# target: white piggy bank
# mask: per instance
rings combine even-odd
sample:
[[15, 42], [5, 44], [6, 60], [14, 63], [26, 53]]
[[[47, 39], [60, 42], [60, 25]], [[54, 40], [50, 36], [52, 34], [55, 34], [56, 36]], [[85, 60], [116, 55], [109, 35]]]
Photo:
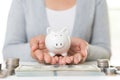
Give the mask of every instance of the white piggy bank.
[[55, 56], [57, 54], [64, 56], [66, 56], [71, 44], [71, 40], [69, 34], [68, 36], [68, 32], [67, 28], [65, 28], [60, 31], [55, 32], [54, 29], [53, 31], [51, 27], [48, 27], [47, 30], [47, 35], [45, 41], [46, 48], [48, 49], [50, 56]]

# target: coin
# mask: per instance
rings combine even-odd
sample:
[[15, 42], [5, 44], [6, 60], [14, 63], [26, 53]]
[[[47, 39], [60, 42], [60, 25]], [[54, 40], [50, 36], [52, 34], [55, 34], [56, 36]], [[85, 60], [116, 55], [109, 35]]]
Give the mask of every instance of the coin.
[[98, 66], [100, 68], [108, 68], [109, 66], [109, 64], [107, 63], [99, 63]]
[[108, 75], [116, 75], [116, 73], [117, 69], [115, 68], [106, 68], [105, 70], [105, 74]]
[[6, 61], [6, 63], [7, 75], [13, 75], [15, 72], [15, 67], [16, 69], [19, 65], [19, 58], [8, 58]]
[[102, 62], [107, 63], [105, 62], [109, 62], [109, 60], [107, 59], [96, 59], [98, 60], [96, 61], [101, 63]]
[[0, 78], [4, 78], [7, 77], [7, 70], [1, 70], [0, 73]]
[[120, 71], [120, 66], [116, 66], [117, 70]]
[[8, 58], [6, 61], [6, 68], [12, 68], [10, 67], [15, 68], [19, 66], [19, 58]]
[[100, 68], [108, 68], [109, 66], [109, 60], [107, 59], [98, 59], [97, 62], [97, 66]]
[[14, 75], [15, 74], [15, 70], [13, 69], [14, 70], [10, 69], [12, 70], [8, 69], [7, 72], [8, 77], [10, 75]]

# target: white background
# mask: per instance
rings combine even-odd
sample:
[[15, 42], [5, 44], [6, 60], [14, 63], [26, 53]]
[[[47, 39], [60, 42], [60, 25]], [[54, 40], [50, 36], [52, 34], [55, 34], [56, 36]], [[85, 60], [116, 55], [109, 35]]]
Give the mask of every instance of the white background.
[[6, 29], [7, 23], [7, 19], [10, 7], [12, 0], [0, 0], [0, 64], [3, 60], [2, 57], [2, 50], [4, 42]]
[[[111, 39], [112, 47], [112, 53], [111, 64], [118, 65], [120, 65], [120, 61], [119, 63], [120, 59], [119, 60], [120, 56], [120, 0], [107, 0], [109, 8], [110, 21], [111, 33], [111, 37], [112, 41]], [[4, 42], [6, 29], [7, 23], [7, 19], [11, 3], [12, 0], [0, 0], [0, 63], [3, 62], [2, 55], [2, 50]]]

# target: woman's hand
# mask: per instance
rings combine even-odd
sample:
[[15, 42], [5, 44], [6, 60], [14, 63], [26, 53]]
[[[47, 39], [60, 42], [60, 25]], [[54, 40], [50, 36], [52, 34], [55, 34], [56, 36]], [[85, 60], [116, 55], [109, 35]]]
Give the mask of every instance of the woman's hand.
[[51, 57], [48, 53], [48, 51], [45, 46], [45, 36], [43, 35], [39, 35], [41, 36], [37, 36], [31, 39], [30, 43], [31, 51], [31, 56], [39, 62], [42, 63], [52, 64], [56, 64], [58, 61], [58, 57], [57, 56], [53, 57]]
[[87, 52], [88, 44], [87, 42], [79, 38], [71, 38], [71, 46], [68, 52], [68, 56], [66, 57], [60, 57], [59, 59], [59, 63], [62, 64], [75, 64], [82, 63], [86, 60], [87, 56]]
[[37, 61], [41, 63], [56, 64], [56, 63], [63, 64], [77, 64], [81, 62], [81, 63], [85, 61], [87, 56], [87, 49], [88, 43], [85, 41], [79, 38], [72, 38], [71, 41], [71, 46], [68, 52], [68, 56], [64, 57], [60, 56], [59, 58], [58, 56], [52, 57], [48, 54], [48, 51], [45, 46], [45, 36], [43, 35], [42, 35], [32, 38], [30, 42], [31, 52], [32, 57], [36, 59]]

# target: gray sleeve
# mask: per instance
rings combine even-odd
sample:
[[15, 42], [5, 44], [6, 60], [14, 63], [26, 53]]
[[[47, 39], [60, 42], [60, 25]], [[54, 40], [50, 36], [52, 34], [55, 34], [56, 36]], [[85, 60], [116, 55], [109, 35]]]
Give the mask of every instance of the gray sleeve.
[[110, 45], [110, 39], [109, 28], [108, 13], [107, 7], [106, 0], [96, 0], [96, 5], [95, 16], [93, 26], [93, 31], [92, 35], [91, 42], [88, 48], [88, 55], [87, 60], [90, 60], [88, 61], [92, 60], [101, 59], [105, 58], [110, 59], [111, 54]]
[[8, 17], [7, 30], [6, 36], [5, 43], [3, 50], [3, 53], [4, 59], [11, 57], [9, 58], [16, 58], [14, 57], [20, 58], [21, 61], [33, 60], [32, 59], [30, 55], [30, 50], [29, 43], [27, 43], [25, 25], [25, 19], [24, 10], [22, 4], [22, 0], [13, 0], [11, 7], [10, 12]]

